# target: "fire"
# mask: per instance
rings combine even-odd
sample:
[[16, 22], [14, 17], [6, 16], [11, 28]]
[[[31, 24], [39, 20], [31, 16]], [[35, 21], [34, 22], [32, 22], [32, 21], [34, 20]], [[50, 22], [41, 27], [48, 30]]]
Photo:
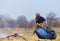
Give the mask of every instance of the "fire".
[[22, 29], [19, 25], [18, 27], [18, 33], [21, 34], [22, 33]]

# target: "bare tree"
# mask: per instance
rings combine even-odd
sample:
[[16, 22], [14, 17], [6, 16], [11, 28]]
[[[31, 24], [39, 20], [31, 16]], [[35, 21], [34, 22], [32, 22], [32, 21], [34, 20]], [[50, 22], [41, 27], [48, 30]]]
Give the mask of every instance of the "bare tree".
[[49, 27], [50, 26], [52, 26], [52, 22], [56, 20], [55, 19], [56, 14], [52, 12], [48, 13], [50, 14], [47, 14], [46, 20], [47, 19]]
[[31, 20], [29, 23], [29, 27], [32, 28], [36, 27], [36, 25], [35, 20]]
[[25, 28], [28, 27], [28, 22], [25, 16], [21, 16], [19, 17], [18, 17], [17, 22], [18, 26], [19, 24], [20, 26]]

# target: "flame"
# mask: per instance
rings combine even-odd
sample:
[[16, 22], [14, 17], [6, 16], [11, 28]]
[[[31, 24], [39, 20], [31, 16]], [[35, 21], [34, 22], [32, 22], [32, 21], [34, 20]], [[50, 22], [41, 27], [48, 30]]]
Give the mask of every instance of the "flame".
[[18, 32], [19, 34], [22, 33], [22, 28], [20, 27], [18, 27]]

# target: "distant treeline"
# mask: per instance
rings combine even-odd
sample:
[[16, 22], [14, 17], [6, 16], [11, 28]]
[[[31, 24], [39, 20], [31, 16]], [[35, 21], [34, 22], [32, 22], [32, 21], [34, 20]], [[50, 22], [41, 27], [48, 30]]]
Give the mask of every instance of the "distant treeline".
[[[12, 28], [17, 26], [17, 25], [23, 28], [31, 28], [36, 27], [35, 19], [34, 21], [32, 18], [31, 22], [30, 20], [29, 22], [25, 16], [19, 16], [16, 20], [12, 18], [1, 15], [0, 16], [0, 28]], [[56, 27], [60, 27], [60, 18], [56, 18], [56, 14], [52, 12], [51, 12], [47, 14], [46, 19], [48, 21], [48, 25], [51, 26]]]

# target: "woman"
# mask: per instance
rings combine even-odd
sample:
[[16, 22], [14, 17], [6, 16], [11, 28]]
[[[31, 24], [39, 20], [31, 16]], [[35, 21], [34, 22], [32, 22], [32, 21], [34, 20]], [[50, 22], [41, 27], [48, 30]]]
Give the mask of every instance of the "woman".
[[35, 31], [33, 32], [37, 34], [39, 38], [48, 39], [55, 39], [56, 37], [55, 31], [54, 31], [50, 29], [49, 29], [46, 19], [45, 21], [45, 17], [44, 19], [40, 14], [41, 13], [36, 13], [36, 19], [35, 17], [36, 23], [37, 25]]

